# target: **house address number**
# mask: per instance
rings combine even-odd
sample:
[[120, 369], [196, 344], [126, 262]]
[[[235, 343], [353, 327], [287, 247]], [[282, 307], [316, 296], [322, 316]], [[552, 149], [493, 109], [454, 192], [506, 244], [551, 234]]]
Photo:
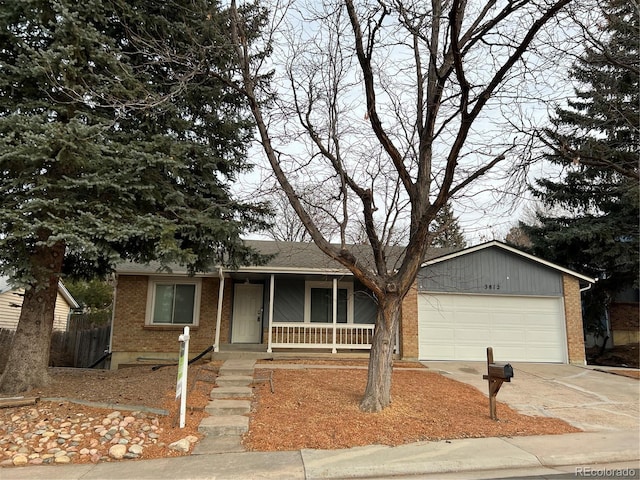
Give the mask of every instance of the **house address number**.
[[500, 284], [484, 284], [484, 289], [487, 290], [500, 290]]

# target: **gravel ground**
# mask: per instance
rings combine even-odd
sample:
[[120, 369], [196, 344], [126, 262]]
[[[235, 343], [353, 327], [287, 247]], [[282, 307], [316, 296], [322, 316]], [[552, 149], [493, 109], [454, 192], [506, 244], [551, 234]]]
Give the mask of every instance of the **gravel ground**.
[[[193, 387], [187, 398], [188, 409], [185, 429], [177, 428], [178, 404], [175, 399], [177, 367], [166, 367], [153, 372], [149, 366], [112, 371], [62, 368], [51, 368], [51, 384], [40, 389], [23, 393], [24, 398], [40, 398], [34, 405], [0, 409], [0, 465], [5, 467], [29, 464], [82, 463], [144, 458], [161, 458], [188, 454], [202, 435], [197, 431], [213, 384], [207, 381], [189, 382]], [[195, 366], [189, 370], [195, 374]]]

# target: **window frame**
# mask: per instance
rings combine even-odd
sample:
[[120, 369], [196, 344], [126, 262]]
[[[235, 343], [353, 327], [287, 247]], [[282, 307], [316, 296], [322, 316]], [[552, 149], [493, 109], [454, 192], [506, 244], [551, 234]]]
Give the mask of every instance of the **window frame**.
[[[170, 328], [183, 328], [184, 326], [195, 327], [199, 325], [202, 282], [202, 278], [186, 278], [164, 277], [150, 277], [148, 282], [146, 311], [145, 318], [145, 326], [149, 327]], [[154, 313], [157, 288], [160, 285], [195, 285], [193, 304], [193, 323], [154, 323]]]
[[[304, 312], [304, 323], [318, 325], [333, 325], [333, 319], [331, 319], [327, 322], [311, 322], [311, 289], [316, 288], [328, 289], [333, 292], [333, 280], [327, 280], [323, 281], [317, 280], [306, 280], [305, 285]], [[354, 324], [354, 302], [353, 298], [354, 294], [354, 287], [353, 282], [343, 281], [337, 281], [337, 290], [343, 289], [347, 289], [347, 318], [346, 324]], [[336, 321], [336, 324], [344, 324], [339, 322]]]

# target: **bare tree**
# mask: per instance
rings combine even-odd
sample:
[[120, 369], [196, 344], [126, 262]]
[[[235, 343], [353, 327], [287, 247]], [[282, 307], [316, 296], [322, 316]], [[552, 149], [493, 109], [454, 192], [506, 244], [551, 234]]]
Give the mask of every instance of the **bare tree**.
[[[241, 69], [228, 78], [250, 102], [265, 155], [285, 195], [316, 245], [328, 256], [345, 266], [374, 294], [378, 307], [366, 389], [360, 406], [363, 411], [379, 411], [390, 404], [394, 338], [401, 314], [402, 302], [415, 279], [431, 239], [430, 226], [440, 209], [485, 177], [499, 170], [503, 179], [526, 159], [517, 142], [503, 127], [518, 120], [510, 117], [500, 124], [500, 113], [509, 113], [523, 95], [522, 87], [538, 73], [535, 50], [537, 38], [571, 0], [489, 0], [474, 2], [460, 0], [342, 2], [279, 5], [273, 10], [275, 30], [262, 46], [273, 51], [271, 63], [248, 46], [241, 11], [231, 4], [231, 34]], [[320, 184], [333, 204], [337, 231], [325, 231], [301, 197], [302, 188]], [[370, 250], [369, 258], [358, 257], [349, 247], [349, 239], [363, 227]], [[400, 262], [391, 264], [386, 251], [401, 229], [406, 243]], [[272, 90], [264, 90], [263, 77], [273, 71]]]
[[[269, 201], [274, 217], [274, 221], [267, 231], [267, 235], [276, 241], [299, 242], [313, 241], [304, 224], [297, 215], [291, 204], [277, 182], [268, 188], [261, 187], [260, 192]], [[335, 231], [336, 217], [334, 210], [335, 206], [323, 192], [320, 185], [299, 189], [300, 199], [308, 210], [315, 223], [325, 232]]]

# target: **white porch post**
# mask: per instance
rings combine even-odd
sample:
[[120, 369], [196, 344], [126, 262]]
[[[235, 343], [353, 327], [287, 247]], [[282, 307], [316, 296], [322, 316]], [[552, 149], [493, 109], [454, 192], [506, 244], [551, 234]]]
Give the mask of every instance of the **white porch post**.
[[275, 283], [274, 278], [274, 274], [271, 274], [270, 278], [269, 297], [268, 327], [268, 342], [267, 353], [272, 353], [272, 327], [273, 321], [274, 299], [274, 287]]
[[223, 304], [224, 286], [224, 275], [222, 269], [223, 268], [219, 268], [219, 285], [218, 302], [216, 320], [216, 326], [214, 346], [214, 352], [218, 352], [219, 350], [220, 331], [221, 325], [221, 320]]
[[336, 333], [337, 317], [337, 307], [338, 297], [337, 278], [333, 278], [332, 301], [332, 314], [333, 324], [332, 353], [337, 353], [336, 344], [336, 339], [337, 331]]

